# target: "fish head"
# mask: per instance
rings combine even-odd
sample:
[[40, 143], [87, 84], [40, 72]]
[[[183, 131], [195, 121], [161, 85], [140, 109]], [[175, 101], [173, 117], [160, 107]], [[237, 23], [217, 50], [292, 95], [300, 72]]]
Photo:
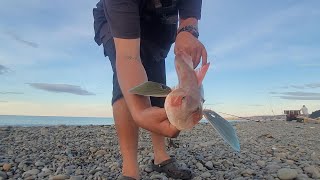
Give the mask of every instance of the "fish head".
[[191, 94], [184, 89], [181, 88], [173, 90], [166, 98], [165, 105], [166, 112], [169, 120], [171, 124], [173, 124], [178, 130], [190, 129], [195, 125], [197, 124], [200, 119], [201, 121], [202, 115], [202, 104], [200, 96], [200, 94], [195, 96], [195, 94]]

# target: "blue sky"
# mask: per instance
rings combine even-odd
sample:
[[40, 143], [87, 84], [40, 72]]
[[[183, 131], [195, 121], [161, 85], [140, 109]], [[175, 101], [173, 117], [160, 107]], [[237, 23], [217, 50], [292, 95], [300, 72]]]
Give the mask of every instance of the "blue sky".
[[[316, 0], [301, 1], [297, 0], [272, 0], [264, 1], [244, 0], [240, 1], [222, 0], [203, 0], [202, 18], [199, 23], [200, 39], [207, 48], [211, 68], [204, 80], [206, 107], [219, 112], [242, 116], [276, 114], [282, 114], [284, 109], [300, 109], [304, 103], [308, 107], [310, 112], [320, 109], [320, 8], [320, 2]], [[102, 47], [97, 46], [94, 41], [92, 9], [96, 5], [96, 0], [78, 1], [73, 0], [65, 1], [60, 0], [52, 1], [31, 0], [27, 1], [9, 0], [11, 1], [0, 1], [0, 114], [72, 116], [101, 116], [108, 117], [112, 116], [110, 103], [112, 88], [112, 72], [108, 59], [104, 57]], [[178, 82], [173, 65], [174, 56], [172, 50], [167, 59], [167, 70], [168, 86], [174, 86]]]

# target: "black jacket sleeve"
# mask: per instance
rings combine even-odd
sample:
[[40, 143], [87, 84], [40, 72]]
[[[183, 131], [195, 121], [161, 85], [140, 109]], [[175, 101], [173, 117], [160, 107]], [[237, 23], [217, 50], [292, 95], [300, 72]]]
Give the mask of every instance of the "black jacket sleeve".
[[184, 19], [189, 18], [195, 18], [199, 20], [200, 20], [201, 16], [202, 0], [180, 0], [178, 4], [178, 6], [179, 14], [180, 18]]

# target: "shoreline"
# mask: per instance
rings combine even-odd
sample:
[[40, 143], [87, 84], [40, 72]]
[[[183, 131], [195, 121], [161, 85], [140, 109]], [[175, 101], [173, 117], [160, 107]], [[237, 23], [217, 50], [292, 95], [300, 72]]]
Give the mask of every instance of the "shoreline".
[[[319, 136], [320, 124], [313, 124], [281, 121], [275, 120], [257, 122], [253, 121], [232, 123], [238, 134], [241, 145], [241, 153], [235, 153], [208, 123], [201, 123], [189, 131], [183, 131], [174, 141], [178, 148], [168, 147], [168, 153], [175, 156], [180, 165], [190, 168], [195, 176], [194, 180], [205, 179], [283, 179], [285, 175], [293, 176], [299, 179], [313, 179], [320, 178], [320, 140]], [[70, 126], [64, 125], [60, 126], [40, 127], [12, 127], [6, 128], [0, 127], [0, 178], [25, 179], [47, 179], [51, 178], [74, 179], [116, 179], [121, 170], [121, 159], [114, 125], [100, 125]], [[148, 165], [153, 158], [152, 146], [149, 133], [142, 129], [139, 138], [138, 157], [141, 179], [171, 179], [160, 173], [153, 172]]]

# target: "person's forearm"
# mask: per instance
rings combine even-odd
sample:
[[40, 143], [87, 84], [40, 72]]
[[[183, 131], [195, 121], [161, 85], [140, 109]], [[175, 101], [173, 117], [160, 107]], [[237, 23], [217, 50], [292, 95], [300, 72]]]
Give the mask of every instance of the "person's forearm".
[[[148, 80], [146, 73], [140, 59], [140, 39], [130, 40], [115, 39], [116, 50], [116, 63], [117, 73], [119, 84], [130, 112], [134, 120], [140, 127], [159, 134], [170, 137], [174, 136], [174, 132], [163, 131], [168, 128], [163, 128], [157, 127], [157, 124], [150, 123], [150, 119], [152, 118], [152, 121], [157, 121], [159, 122], [167, 119], [165, 112], [160, 114], [151, 107], [151, 103], [149, 97], [140, 96], [129, 93], [130, 89]], [[164, 124], [164, 126], [170, 126], [170, 124]]]

